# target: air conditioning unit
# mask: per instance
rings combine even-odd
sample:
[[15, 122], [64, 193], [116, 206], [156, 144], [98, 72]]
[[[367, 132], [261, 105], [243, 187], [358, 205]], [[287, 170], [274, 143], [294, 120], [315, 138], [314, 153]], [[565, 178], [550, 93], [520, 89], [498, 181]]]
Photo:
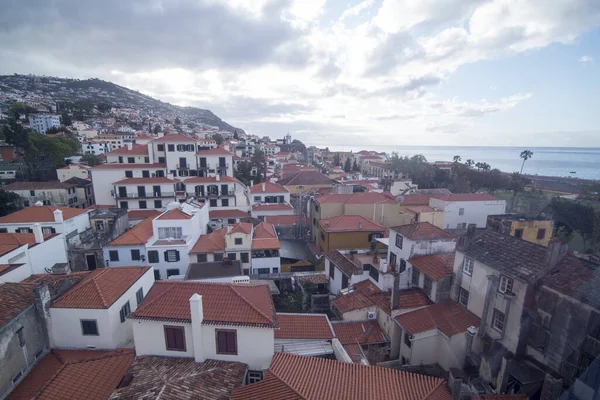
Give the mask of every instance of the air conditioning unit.
[[368, 320], [375, 320], [376, 318], [376, 312], [374, 311], [369, 311], [367, 317]]

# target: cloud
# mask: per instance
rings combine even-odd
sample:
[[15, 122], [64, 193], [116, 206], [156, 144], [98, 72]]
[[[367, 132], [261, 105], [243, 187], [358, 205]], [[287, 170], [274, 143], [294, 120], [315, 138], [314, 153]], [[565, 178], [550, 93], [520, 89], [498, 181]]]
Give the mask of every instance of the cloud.
[[343, 21], [351, 17], [355, 17], [359, 15], [364, 11], [372, 6], [374, 2], [374, 0], [364, 0], [362, 1], [356, 5], [345, 10], [344, 11], [340, 17], [340, 21]]
[[578, 61], [582, 64], [592, 63], [591, 62], [593, 61], [593, 57], [592, 57], [588, 55], [583, 55], [585, 56], [580, 57]]

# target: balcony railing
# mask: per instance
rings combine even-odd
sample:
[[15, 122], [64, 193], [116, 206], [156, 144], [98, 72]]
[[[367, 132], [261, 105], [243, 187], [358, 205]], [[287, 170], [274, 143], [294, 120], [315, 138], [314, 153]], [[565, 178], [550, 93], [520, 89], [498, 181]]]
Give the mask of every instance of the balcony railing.
[[222, 169], [228, 169], [229, 167], [229, 163], [225, 163], [227, 164], [219, 164], [217, 167], [217, 169], [221, 170]]
[[229, 196], [234, 196], [235, 192], [232, 190], [227, 190], [229, 191], [210, 192], [202, 194], [203, 193], [197, 192], [194, 194], [198, 197], [210, 197]]
[[199, 168], [199, 169], [204, 170], [210, 169], [210, 165], [208, 163], [204, 165], [200, 165]]
[[118, 193], [115, 194], [115, 198], [119, 199], [128, 198], [158, 198], [171, 197], [175, 197], [175, 193], [173, 192], [163, 192], [157, 193], [159, 192], [153, 193], [149, 192], [144, 194], [134, 193], [128, 193], [124, 196]]
[[191, 169], [190, 164], [186, 163], [181, 163], [177, 164], [177, 169]]

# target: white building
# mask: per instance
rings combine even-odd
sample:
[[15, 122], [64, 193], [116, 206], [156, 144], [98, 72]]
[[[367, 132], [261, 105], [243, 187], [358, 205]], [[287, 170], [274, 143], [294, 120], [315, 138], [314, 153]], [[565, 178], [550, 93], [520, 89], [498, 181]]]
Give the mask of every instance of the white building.
[[[267, 285], [259, 284], [234, 284], [191, 282], [163, 282], [156, 282], [149, 295], [154, 301], [143, 303], [140, 308], [128, 317], [132, 320], [136, 353], [138, 356], [149, 355], [194, 358], [196, 362], [202, 362], [208, 359], [239, 362], [247, 364], [251, 374], [256, 373], [261, 377], [264, 370], [268, 368], [273, 357], [275, 348], [274, 331], [278, 326], [270, 293]], [[155, 296], [154, 291], [161, 295]]]
[[190, 251], [200, 236], [207, 232], [208, 216], [208, 206], [191, 201], [182, 204], [174, 203], [167, 206], [167, 210], [158, 216], [147, 218], [111, 242], [103, 248], [104, 258], [107, 262], [107, 266], [116, 266], [149, 265], [154, 268], [155, 279], [167, 279], [172, 276], [182, 278], [187, 272], [190, 262]]
[[69, 183], [56, 181], [18, 181], [7, 185], [3, 186], [4, 190], [18, 194], [21, 198], [23, 206], [28, 207], [38, 202], [43, 202], [41, 204], [68, 207], [74, 207], [85, 208], [86, 199], [78, 197], [77, 192], [77, 185]]
[[209, 204], [212, 210], [240, 210], [248, 212], [250, 209], [248, 190], [246, 186], [237, 179], [233, 177], [216, 175], [217, 176], [193, 177], [185, 179], [184, 183], [187, 196], [203, 201]]
[[290, 204], [290, 191], [283, 186], [270, 182], [262, 182], [251, 187], [250, 190], [252, 197], [252, 204], [259, 204], [263, 203], [274, 204]]
[[110, 151], [109, 147], [106, 143], [102, 142], [90, 141], [82, 141], [82, 150], [84, 154], [90, 154], [99, 156], [106, 153]]
[[168, 204], [176, 200], [176, 184], [179, 181], [165, 177], [138, 177], [134, 178], [127, 178], [114, 182], [112, 192], [113, 192], [119, 208], [133, 209], [154, 209], [161, 210]]
[[400, 288], [407, 288], [411, 286], [411, 280], [412, 272], [407, 261], [414, 256], [453, 252], [456, 246], [456, 237], [450, 233], [443, 230], [427, 222], [421, 222], [390, 228], [390, 233], [387, 259], [390, 266], [395, 266], [400, 275]]
[[56, 169], [59, 182], [63, 182], [72, 178], [75, 177], [82, 179], [90, 179], [90, 167], [86, 165], [74, 163], [58, 169]]
[[217, 175], [233, 177], [233, 169], [234, 165], [233, 160], [234, 154], [222, 148], [214, 148], [209, 150], [202, 150], [197, 152], [198, 164], [198, 176], [215, 176]]
[[36, 131], [41, 134], [45, 134], [48, 129], [53, 128], [58, 128], [61, 124], [60, 117], [57, 115], [33, 114], [29, 116], [29, 122], [30, 128]]
[[52, 348], [98, 349], [112, 349], [125, 346], [133, 340], [132, 321], [126, 318], [130, 313], [136, 311], [155, 282], [151, 267], [123, 267], [121, 268], [101, 268], [91, 272], [59, 298], [53, 302], [50, 308], [50, 343]]
[[429, 203], [430, 207], [444, 212], [444, 222], [447, 229], [456, 229], [465, 230], [471, 224], [475, 224], [477, 228], [486, 228], [487, 216], [492, 215], [504, 214], [506, 209], [506, 201], [486, 193], [468, 193], [466, 194], [457, 194], [437, 195], [431, 198]]

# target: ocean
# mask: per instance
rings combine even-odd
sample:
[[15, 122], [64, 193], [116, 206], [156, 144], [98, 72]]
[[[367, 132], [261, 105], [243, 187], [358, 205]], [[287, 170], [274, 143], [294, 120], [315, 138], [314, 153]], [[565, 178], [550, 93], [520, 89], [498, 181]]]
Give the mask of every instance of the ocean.
[[420, 153], [429, 161], [452, 161], [455, 155], [460, 155], [463, 163], [469, 158], [477, 162], [486, 162], [493, 168], [497, 168], [502, 171], [511, 173], [520, 170], [523, 161], [519, 156], [524, 149], [533, 151], [533, 157], [526, 161], [523, 171], [524, 174], [578, 178], [585, 179], [600, 179], [600, 148], [585, 148], [567, 147], [563, 148], [545, 147], [506, 147], [448, 146], [394, 146], [372, 145], [356, 146], [348, 145], [346, 146], [329, 146], [332, 151], [351, 151], [369, 150], [389, 153], [396, 151], [402, 156], [412, 156]]

